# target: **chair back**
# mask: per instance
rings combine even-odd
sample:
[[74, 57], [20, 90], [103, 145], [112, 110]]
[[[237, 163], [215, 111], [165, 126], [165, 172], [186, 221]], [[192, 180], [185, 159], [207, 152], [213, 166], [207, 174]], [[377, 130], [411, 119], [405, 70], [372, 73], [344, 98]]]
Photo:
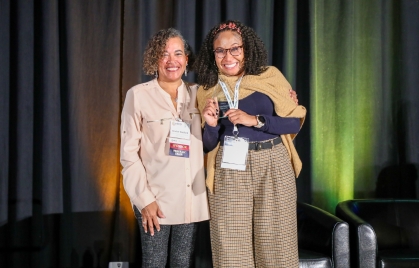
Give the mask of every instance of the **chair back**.
[[348, 205], [352, 212], [356, 214], [360, 218], [371, 225], [376, 233], [377, 245], [380, 250], [387, 249], [414, 248], [419, 248], [419, 200], [404, 200], [382, 199], [376, 199], [374, 200], [350, 200]]

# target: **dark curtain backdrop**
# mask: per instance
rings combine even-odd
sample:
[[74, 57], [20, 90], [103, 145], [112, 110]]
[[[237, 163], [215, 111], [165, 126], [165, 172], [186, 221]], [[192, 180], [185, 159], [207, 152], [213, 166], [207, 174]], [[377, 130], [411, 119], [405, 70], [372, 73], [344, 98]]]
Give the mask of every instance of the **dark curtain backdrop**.
[[[137, 225], [122, 185], [119, 160], [119, 133], [120, 115], [126, 91], [136, 84], [153, 79], [142, 74], [142, 54], [149, 37], [161, 28], [174, 27], [180, 30], [196, 52], [210, 28], [226, 19], [237, 19], [254, 28], [264, 42], [269, 52], [269, 63], [281, 69], [298, 94], [299, 102], [308, 108], [307, 120], [296, 140], [296, 146], [303, 163], [303, 170], [297, 181], [298, 199], [332, 211], [337, 202], [353, 198], [373, 198], [379, 195], [389, 197], [416, 197], [417, 185], [415, 181], [419, 164], [419, 89], [419, 0], [413, 0], [197, 0], [157, 1], [111, 0], [54, 0], [48, 1], [0, 0], [0, 267], [108, 267], [108, 261], [129, 261], [132, 267], [139, 267], [141, 256]], [[211, 267], [208, 222], [200, 224], [197, 244], [196, 267]], [[195, 77], [192, 72], [186, 79], [193, 82]]]

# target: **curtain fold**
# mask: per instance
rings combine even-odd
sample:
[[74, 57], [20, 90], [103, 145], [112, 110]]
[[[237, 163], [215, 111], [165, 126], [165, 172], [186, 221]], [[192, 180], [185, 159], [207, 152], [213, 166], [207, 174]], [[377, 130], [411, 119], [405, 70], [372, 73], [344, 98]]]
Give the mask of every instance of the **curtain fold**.
[[[3, 225], [7, 221], [8, 207], [8, 187], [9, 183], [8, 180], [9, 160], [8, 156], [9, 148], [9, 129], [10, 91], [9, 93], [10, 83], [9, 77], [10, 69], [10, 57], [9, 53], [4, 53], [10, 51], [10, 27], [0, 27], [0, 82], [0, 125], [4, 126], [0, 132], [0, 150], [8, 157], [2, 157], [0, 163], [0, 224]], [[10, 3], [7, 1], [0, 1], [0, 25], [9, 25], [10, 17]]]
[[[312, 125], [312, 163], [313, 203], [332, 212], [337, 202], [354, 198], [368, 198], [375, 197], [377, 178], [382, 169], [389, 164], [401, 168], [401, 173], [407, 156], [405, 148], [406, 134], [403, 130], [403, 123], [411, 116], [417, 115], [417, 109], [410, 114], [397, 112], [407, 107], [401, 101], [402, 92], [407, 88], [405, 82], [411, 79], [410, 74], [400, 72], [405, 67], [413, 67], [407, 61], [413, 51], [400, 48], [405, 27], [401, 27], [401, 18], [405, 16], [401, 11], [401, 7], [414, 4], [410, 1], [311, 1], [312, 57], [311, 119]], [[409, 125], [408, 130], [417, 133], [417, 126]], [[405, 180], [397, 173], [393, 180]], [[413, 101], [415, 95], [403, 96]]]

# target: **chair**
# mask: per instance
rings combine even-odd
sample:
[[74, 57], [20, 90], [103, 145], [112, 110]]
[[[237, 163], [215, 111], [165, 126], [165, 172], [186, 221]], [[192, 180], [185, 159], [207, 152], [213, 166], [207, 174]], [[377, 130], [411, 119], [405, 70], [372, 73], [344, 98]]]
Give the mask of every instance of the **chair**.
[[370, 200], [350, 200], [339, 203], [336, 208], [336, 215], [346, 221], [350, 227], [350, 242], [352, 261], [353, 267], [372, 268], [380, 267], [385, 268], [419, 267], [419, 200], [372, 199]]
[[311, 267], [320, 268], [350, 268], [349, 245], [349, 228], [348, 224], [335, 216], [317, 207], [305, 203], [297, 202], [297, 209], [298, 238], [299, 250], [299, 264], [300, 268], [307, 268]]

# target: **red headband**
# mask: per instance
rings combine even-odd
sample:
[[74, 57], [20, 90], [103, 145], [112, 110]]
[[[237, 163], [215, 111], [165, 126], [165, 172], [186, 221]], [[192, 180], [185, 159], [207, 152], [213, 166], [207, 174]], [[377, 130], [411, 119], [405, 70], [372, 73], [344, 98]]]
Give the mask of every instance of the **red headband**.
[[219, 29], [216, 29], [213, 35], [215, 36], [217, 33], [226, 28], [231, 29], [229, 30], [233, 30], [237, 31], [241, 36], [241, 32], [240, 29], [235, 23], [231, 22], [227, 24], [225, 23], [221, 24], [218, 28]]

